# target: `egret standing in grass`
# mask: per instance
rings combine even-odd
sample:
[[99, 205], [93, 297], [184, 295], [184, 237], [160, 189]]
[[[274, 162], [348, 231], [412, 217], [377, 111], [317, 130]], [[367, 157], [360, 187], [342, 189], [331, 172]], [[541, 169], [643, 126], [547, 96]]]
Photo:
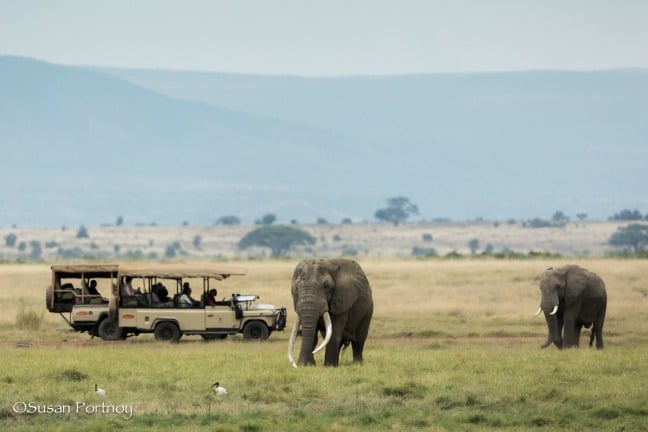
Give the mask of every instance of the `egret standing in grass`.
[[100, 388], [99, 388], [97, 384], [95, 384], [95, 394], [99, 396], [104, 397], [106, 396], [106, 392], [104, 389]]
[[224, 387], [220, 386], [219, 382], [215, 382], [212, 386], [212, 389], [213, 387], [215, 393], [220, 396], [221, 395], [225, 395], [227, 394], [227, 390]]

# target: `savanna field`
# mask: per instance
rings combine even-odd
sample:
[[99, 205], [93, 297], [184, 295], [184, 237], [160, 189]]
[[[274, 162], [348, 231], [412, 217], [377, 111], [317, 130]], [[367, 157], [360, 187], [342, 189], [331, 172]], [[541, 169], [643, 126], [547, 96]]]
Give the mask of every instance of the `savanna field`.
[[[110, 343], [71, 331], [63, 319], [45, 309], [44, 292], [50, 276], [49, 264], [1, 264], [0, 269], [0, 418], [3, 430], [35, 430], [314, 431], [387, 430], [635, 431], [648, 430], [648, 279], [648, 260], [591, 258], [510, 260], [472, 259], [358, 258], [372, 284], [375, 310], [362, 364], [352, 364], [350, 350], [342, 355], [340, 368], [322, 368], [323, 352], [316, 354], [317, 367], [292, 369], [287, 361], [287, 343], [294, 316], [290, 291], [291, 274], [299, 259], [228, 261], [249, 268], [248, 276], [228, 279], [219, 284], [219, 293], [258, 294], [261, 302], [288, 307], [287, 330], [273, 333], [266, 343], [245, 343], [240, 335], [206, 344], [197, 336], [183, 337], [178, 345], [156, 342], [150, 334]], [[533, 317], [539, 303], [538, 279], [545, 268], [574, 262], [599, 274], [607, 284], [608, 302], [603, 352], [588, 348], [589, 330], [583, 330], [580, 349], [559, 351], [553, 346], [541, 351], [547, 332], [544, 317]], [[218, 398], [209, 387], [218, 380], [230, 393]], [[105, 399], [94, 395], [94, 383], [108, 391]]]

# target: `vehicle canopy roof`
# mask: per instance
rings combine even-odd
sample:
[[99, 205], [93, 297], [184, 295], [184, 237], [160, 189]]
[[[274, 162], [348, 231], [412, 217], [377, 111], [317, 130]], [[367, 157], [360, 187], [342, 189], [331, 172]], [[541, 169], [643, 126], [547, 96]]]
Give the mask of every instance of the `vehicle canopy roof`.
[[80, 277], [83, 275], [89, 278], [100, 277], [104, 277], [117, 274], [119, 266], [116, 264], [67, 264], [63, 265], [55, 265], [51, 266], [52, 271], [57, 274], [64, 277]]
[[192, 278], [213, 278], [219, 280], [224, 279], [232, 275], [247, 275], [247, 269], [241, 267], [229, 266], [218, 264], [166, 264], [158, 263], [148, 264], [145, 263], [141, 264], [125, 264], [119, 266], [119, 276], [146, 277], [153, 277], [173, 279]]
[[229, 266], [218, 264], [177, 264], [155, 263], [143, 263], [139, 264], [84, 264], [52, 265], [52, 271], [62, 276], [79, 276], [82, 274], [87, 277], [94, 277], [105, 276], [108, 274], [118, 274], [121, 276], [144, 277], [153, 277], [173, 279], [192, 278], [213, 278], [219, 280], [224, 279], [232, 275], [247, 275], [247, 269], [241, 267]]

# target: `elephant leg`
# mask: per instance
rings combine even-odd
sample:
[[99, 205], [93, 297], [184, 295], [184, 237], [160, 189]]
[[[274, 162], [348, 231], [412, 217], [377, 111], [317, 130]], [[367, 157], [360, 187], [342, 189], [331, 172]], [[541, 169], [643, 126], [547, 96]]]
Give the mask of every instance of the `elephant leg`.
[[369, 327], [372, 315], [371, 310], [363, 319], [356, 330], [356, 336], [352, 342], [353, 356], [354, 362], [363, 362], [363, 352], [364, 344], [368, 335]]
[[554, 344], [558, 349], [562, 349], [563, 347], [563, 325], [564, 323], [562, 314], [558, 314], [557, 319], [557, 324], [556, 335], [554, 339]]
[[604, 316], [601, 316], [599, 320], [595, 321], [592, 327], [592, 333], [590, 342], [590, 346], [592, 346], [592, 340], [595, 336], [596, 340], [596, 349], [603, 349], [603, 343], [602, 332], [604, 321]]
[[339, 363], [339, 357], [340, 347], [342, 346], [343, 334], [347, 319], [346, 314], [336, 316], [332, 316], [331, 318], [333, 330], [331, 339], [326, 347], [325, 356], [325, 366], [332, 366], [337, 367]]
[[580, 325], [577, 324], [576, 319], [576, 314], [572, 311], [566, 311], [563, 324], [564, 326], [564, 334], [563, 347], [565, 348], [578, 347], [578, 338], [580, 331]]

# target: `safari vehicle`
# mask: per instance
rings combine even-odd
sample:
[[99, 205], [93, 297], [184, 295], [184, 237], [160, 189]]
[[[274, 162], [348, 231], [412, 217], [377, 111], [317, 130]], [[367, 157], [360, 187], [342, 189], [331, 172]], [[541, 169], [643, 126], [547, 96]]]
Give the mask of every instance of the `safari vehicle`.
[[[118, 271], [118, 266], [114, 264], [80, 264], [76, 265], [55, 265], [51, 267], [51, 282], [46, 291], [46, 306], [51, 313], [59, 313], [68, 324], [75, 330], [79, 332], [87, 332], [93, 336], [102, 336], [103, 328], [99, 325], [108, 317], [109, 305], [109, 297], [117, 283]], [[96, 281], [96, 288], [92, 290], [92, 281]]]
[[[206, 301], [209, 291], [216, 288], [217, 282], [233, 276], [244, 276], [247, 272], [245, 268], [217, 265], [151, 264], [141, 265], [120, 265], [118, 273], [119, 290], [115, 289], [110, 300], [108, 319], [100, 324], [101, 338], [111, 340], [144, 333], [153, 333], [158, 340], [176, 342], [184, 335], [201, 335], [205, 340], [226, 338], [230, 334], [242, 333], [245, 340], [266, 340], [274, 330], [281, 331], [286, 327], [286, 309], [256, 302], [257, 296], [234, 294], [209, 306]], [[192, 305], [182, 305], [179, 301], [183, 287], [186, 283], [192, 288], [195, 301]], [[131, 296], [122, 295], [123, 291], [122, 286], [129, 280], [138, 294]], [[164, 287], [165, 292], [161, 295], [160, 287]]]

